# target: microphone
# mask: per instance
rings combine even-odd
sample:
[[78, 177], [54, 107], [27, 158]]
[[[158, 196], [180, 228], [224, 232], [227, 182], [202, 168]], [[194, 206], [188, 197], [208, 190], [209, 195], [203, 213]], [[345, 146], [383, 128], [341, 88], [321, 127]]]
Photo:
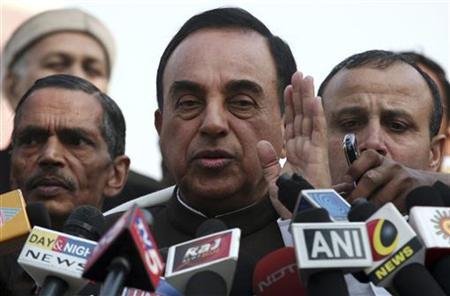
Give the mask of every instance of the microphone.
[[[25, 203], [24, 199], [20, 190], [15, 190], [0, 195], [0, 257], [14, 252], [21, 249], [31, 229], [31, 223], [38, 225], [42, 223], [44, 227], [49, 225], [49, 217], [46, 221], [48, 214], [41, 206], [35, 206], [27, 207]], [[35, 221], [36, 222], [31, 221], [28, 216], [30, 213]]]
[[350, 204], [340, 195], [336, 191], [332, 189], [312, 189], [310, 190], [302, 190], [300, 195], [297, 200], [293, 214], [293, 217], [297, 216], [298, 213], [306, 209], [315, 208], [322, 208], [327, 210], [329, 217], [332, 221], [341, 221], [343, 222], [348, 221], [347, 216], [350, 209]]
[[[97, 243], [91, 239], [95, 238], [95, 233], [89, 234], [89, 230], [84, 230], [85, 238], [78, 237], [76, 232], [69, 234], [55, 231], [40, 227], [34, 226], [18, 258], [18, 262], [21, 266], [33, 279], [37, 285], [41, 287], [40, 295], [61, 295], [65, 293], [72, 294], [76, 293], [87, 284], [87, 281], [81, 277], [86, 260], [92, 253]], [[87, 206], [83, 206], [74, 210], [65, 223], [63, 230], [72, 228], [71, 224], [81, 217], [86, 220], [74, 223], [80, 224], [84, 223], [90, 229], [96, 228], [98, 222], [89, 220], [89, 215], [86, 219], [85, 211], [89, 211], [95, 215], [99, 212], [98, 209]]]
[[125, 287], [123, 290], [122, 296], [182, 296], [182, 294], [165, 280], [163, 277], [161, 277], [157, 288], [154, 293], [137, 289]]
[[342, 269], [343, 267], [351, 270], [369, 266], [371, 261], [366, 229], [362, 223], [327, 223], [331, 221], [327, 211], [321, 208], [312, 208], [300, 212], [295, 218], [291, 226], [293, 237], [297, 262], [300, 269], [300, 276], [306, 287], [309, 295], [349, 295]]
[[444, 204], [444, 206], [450, 207], [450, 187], [442, 182], [440, 181], [438, 181], [433, 184], [433, 188], [435, 188], [439, 193]]
[[293, 247], [285, 247], [269, 253], [265, 256], [256, 264], [253, 276], [253, 291], [258, 296], [285, 295], [305, 295], [306, 293], [303, 284], [301, 283], [295, 256], [295, 251]]
[[116, 223], [103, 235], [88, 261], [84, 270], [83, 277], [99, 282], [105, 282], [99, 295], [114, 295], [118, 294], [124, 285], [129, 287], [147, 291], [154, 291], [158, 285], [159, 281], [164, 265], [158, 251], [157, 246], [151, 234], [143, 213], [135, 204], [118, 219]]
[[[408, 195], [406, 200], [411, 209], [409, 213], [409, 222], [420, 238], [426, 249], [426, 254], [425, 263], [428, 267], [436, 281], [437, 281], [447, 294], [450, 294], [450, 282], [449, 278], [450, 272], [450, 239], [450, 208], [441, 206], [426, 206], [425, 200], [432, 205], [442, 205], [443, 203], [439, 195], [435, 192], [434, 195], [429, 193], [438, 191], [432, 187], [426, 187], [421, 191], [422, 195]], [[422, 206], [415, 206], [417, 204]]]
[[278, 196], [280, 201], [286, 208], [292, 212], [294, 212], [295, 206], [299, 195], [302, 190], [311, 189], [315, 188], [307, 181], [303, 177], [294, 173], [291, 177], [288, 173], [283, 174], [277, 179], [276, 184], [278, 187]]
[[167, 281], [180, 291], [186, 295], [194, 295], [207, 294], [214, 290], [214, 295], [227, 295], [230, 291], [238, 257], [241, 231], [237, 228], [226, 230], [226, 226], [220, 220], [214, 219], [209, 219], [202, 223], [197, 230], [197, 235], [203, 235], [199, 238], [195, 239], [172, 246], [168, 250], [167, 263], [165, 276]]
[[[364, 214], [369, 215], [366, 221], [374, 264], [370, 267], [364, 270], [370, 281], [379, 286], [387, 287], [394, 286], [401, 295], [422, 295], [424, 290], [431, 295], [443, 295], [442, 290], [427, 271], [422, 264], [424, 257], [424, 248], [416, 234], [393, 204], [389, 202], [377, 210], [370, 202], [360, 202], [353, 206], [349, 214], [349, 219], [352, 220], [351, 217], [357, 217], [364, 221]], [[423, 281], [419, 280], [413, 281], [405, 281], [404, 278], [420, 278], [423, 277]], [[415, 191], [418, 192], [423, 189]]]

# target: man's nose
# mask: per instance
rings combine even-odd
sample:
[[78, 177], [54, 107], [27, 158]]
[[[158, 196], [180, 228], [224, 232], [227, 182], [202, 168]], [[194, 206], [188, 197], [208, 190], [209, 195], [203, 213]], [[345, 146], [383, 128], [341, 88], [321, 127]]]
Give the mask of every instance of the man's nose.
[[82, 64], [78, 62], [74, 62], [68, 70], [68, 74], [82, 78], [86, 80], [88, 80], [90, 79], [87, 74], [85, 70], [84, 71], [83, 66]]
[[383, 129], [380, 123], [376, 122], [370, 122], [366, 128], [357, 134], [358, 147], [360, 152], [370, 149], [376, 150], [380, 154], [384, 156], [387, 155], [387, 149], [385, 141], [385, 134]]
[[205, 109], [203, 119], [200, 128], [200, 132], [205, 135], [217, 137], [223, 136], [227, 134], [229, 129], [227, 112], [223, 105], [217, 102], [213, 103], [208, 103]]
[[64, 163], [64, 146], [59, 141], [56, 136], [51, 136], [53, 137], [49, 137], [47, 141], [40, 151], [39, 160], [39, 165], [44, 166], [62, 166]]

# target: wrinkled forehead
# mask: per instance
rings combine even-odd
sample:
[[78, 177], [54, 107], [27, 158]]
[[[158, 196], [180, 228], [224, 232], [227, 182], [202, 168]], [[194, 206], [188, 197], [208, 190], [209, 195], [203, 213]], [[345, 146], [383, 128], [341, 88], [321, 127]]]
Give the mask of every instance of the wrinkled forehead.
[[100, 127], [103, 116], [103, 109], [99, 101], [91, 94], [86, 93], [80, 90], [72, 90], [55, 87], [46, 87], [34, 91], [27, 97], [18, 111], [18, 117], [16, 123], [20, 126], [31, 124], [55, 124], [55, 123], [73, 126], [91, 126], [96, 128]]

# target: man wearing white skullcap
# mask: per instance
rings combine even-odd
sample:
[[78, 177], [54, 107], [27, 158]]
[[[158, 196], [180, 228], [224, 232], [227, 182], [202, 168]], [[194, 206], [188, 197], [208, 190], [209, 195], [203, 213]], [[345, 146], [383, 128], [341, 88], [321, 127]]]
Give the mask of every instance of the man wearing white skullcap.
[[90, 81], [103, 91], [106, 91], [114, 60], [115, 52], [113, 37], [106, 27], [96, 18], [78, 9], [60, 9], [46, 11], [36, 15], [25, 22], [14, 32], [4, 47], [2, 61], [4, 85], [3, 90], [4, 94], [14, 109], [19, 99], [28, 88], [33, 84], [36, 79], [53, 74], [63, 73], [81, 77]]

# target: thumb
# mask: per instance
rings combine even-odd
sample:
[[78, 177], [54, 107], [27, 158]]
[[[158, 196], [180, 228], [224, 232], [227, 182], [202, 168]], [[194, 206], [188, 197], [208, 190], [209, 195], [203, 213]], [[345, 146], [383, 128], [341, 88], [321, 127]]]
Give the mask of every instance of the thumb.
[[278, 186], [276, 185], [276, 181], [280, 175], [281, 169], [276, 152], [270, 142], [263, 140], [258, 142], [256, 147], [257, 151], [257, 154], [263, 170], [264, 177], [268, 185], [269, 192], [269, 196], [274, 207], [277, 212], [281, 218], [285, 219], [289, 219], [292, 215], [290, 211], [279, 201], [278, 196]]

